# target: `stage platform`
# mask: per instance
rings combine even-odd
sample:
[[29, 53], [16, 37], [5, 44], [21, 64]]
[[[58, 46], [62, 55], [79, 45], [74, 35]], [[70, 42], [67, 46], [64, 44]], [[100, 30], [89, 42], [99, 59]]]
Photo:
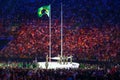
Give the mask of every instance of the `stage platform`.
[[[66, 63], [66, 61], [64, 65], [63, 63], [61, 64], [57, 62], [48, 62], [48, 68], [47, 69], [63, 69], [75, 68], [79, 68], [79, 63], [74, 62], [70, 63], [71, 62]], [[39, 68], [44, 69], [46, 69], [46, 66], [45, 67], [46, 63], [47, 62], [38, 62], [38, 64]]]

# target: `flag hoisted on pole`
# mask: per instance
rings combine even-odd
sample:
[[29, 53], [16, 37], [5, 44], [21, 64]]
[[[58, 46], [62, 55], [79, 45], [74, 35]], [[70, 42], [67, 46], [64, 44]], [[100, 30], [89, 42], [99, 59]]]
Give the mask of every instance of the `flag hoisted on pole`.
[[[45, 14], [47, 14], [48, 17], [50, 17], [50, 5], [45, 5], [47, 6], [43, 6], [38, 9], [38, 16], [41, 17]], [[44, 11], [44, 12], [43, 13], [43, 11]]]
[[[42, 17], [44, 14], [48, 14], [47, 15], [49, 18], [49, 61], [51, 61], [51, 5], [45, 5], [47, 6], [43, 6], [38, 9], [38, 17]], [[44, 12], [43, 13], [43, 11], [44, 11]]]

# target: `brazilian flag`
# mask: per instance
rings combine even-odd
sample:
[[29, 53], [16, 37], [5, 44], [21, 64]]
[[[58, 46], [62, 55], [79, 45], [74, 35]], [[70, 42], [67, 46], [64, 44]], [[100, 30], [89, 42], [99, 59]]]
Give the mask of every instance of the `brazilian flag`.
[[[45, 5], [47, 6], [43, 6], [39, 8], [38, 7], [38, 12], [37, 12], [39, 17], [41, 17], [45, 14], [47, 14], [48, 18], [50, 15], [49, 16], [50, 12], [50, 5]], [[43, 11], [44, 11], [44, 12], [43, 13]]]

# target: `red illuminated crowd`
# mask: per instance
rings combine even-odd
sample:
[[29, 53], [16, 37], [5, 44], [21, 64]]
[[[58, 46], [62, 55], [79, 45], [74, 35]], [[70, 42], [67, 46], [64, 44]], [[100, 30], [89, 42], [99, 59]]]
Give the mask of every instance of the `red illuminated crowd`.
[[[75, 56], [78, 60], [85, 59], [95, 59], [100, 61], [103, 60], [111, 60], [116, 59], [120, 49], [120, 29], [118, 25], [112, 26], [105, 25], [104, 27], [100, 28], [94, 27], [90, 27], [82, 28], [76, 27], [73, 29], [70, 27], [64, 25], [63, 28], [63, 54], [66, 55], [71, 55]], [[17, 34], [14, 40], [10, 42], [9, 43], [5, 49], [1, 50], [0, 54], [4, 55], [6, 57], [18, 57], [22, 58], [36, 56], [41, 56], [45, 57], [48, 53], [49, 55], [49, 29], [48, 22], [42, 21], [35, 21], [33, 20], [32, 22], [27, 24], [23, 24], [21, 28], [16, 32]], [[56, 21], [53, 25], [52, 23], [52, 56], [56, 56], [59, 54], [60, 54], [61, 47], [60, 42], [61, 42], [60, 37], [60, 26]]]

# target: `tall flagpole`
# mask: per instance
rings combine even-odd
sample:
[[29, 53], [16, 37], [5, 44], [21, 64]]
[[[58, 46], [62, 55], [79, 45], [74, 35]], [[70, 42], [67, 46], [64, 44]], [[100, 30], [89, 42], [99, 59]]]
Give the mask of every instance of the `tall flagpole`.
[[51, 6], [50, 4], [50, 8], [49, 17], [49, 61], [51, 61]]
[[63, 57], [63, 18], [62, 5], [62, 1], [61, 3], [61, 57]]

